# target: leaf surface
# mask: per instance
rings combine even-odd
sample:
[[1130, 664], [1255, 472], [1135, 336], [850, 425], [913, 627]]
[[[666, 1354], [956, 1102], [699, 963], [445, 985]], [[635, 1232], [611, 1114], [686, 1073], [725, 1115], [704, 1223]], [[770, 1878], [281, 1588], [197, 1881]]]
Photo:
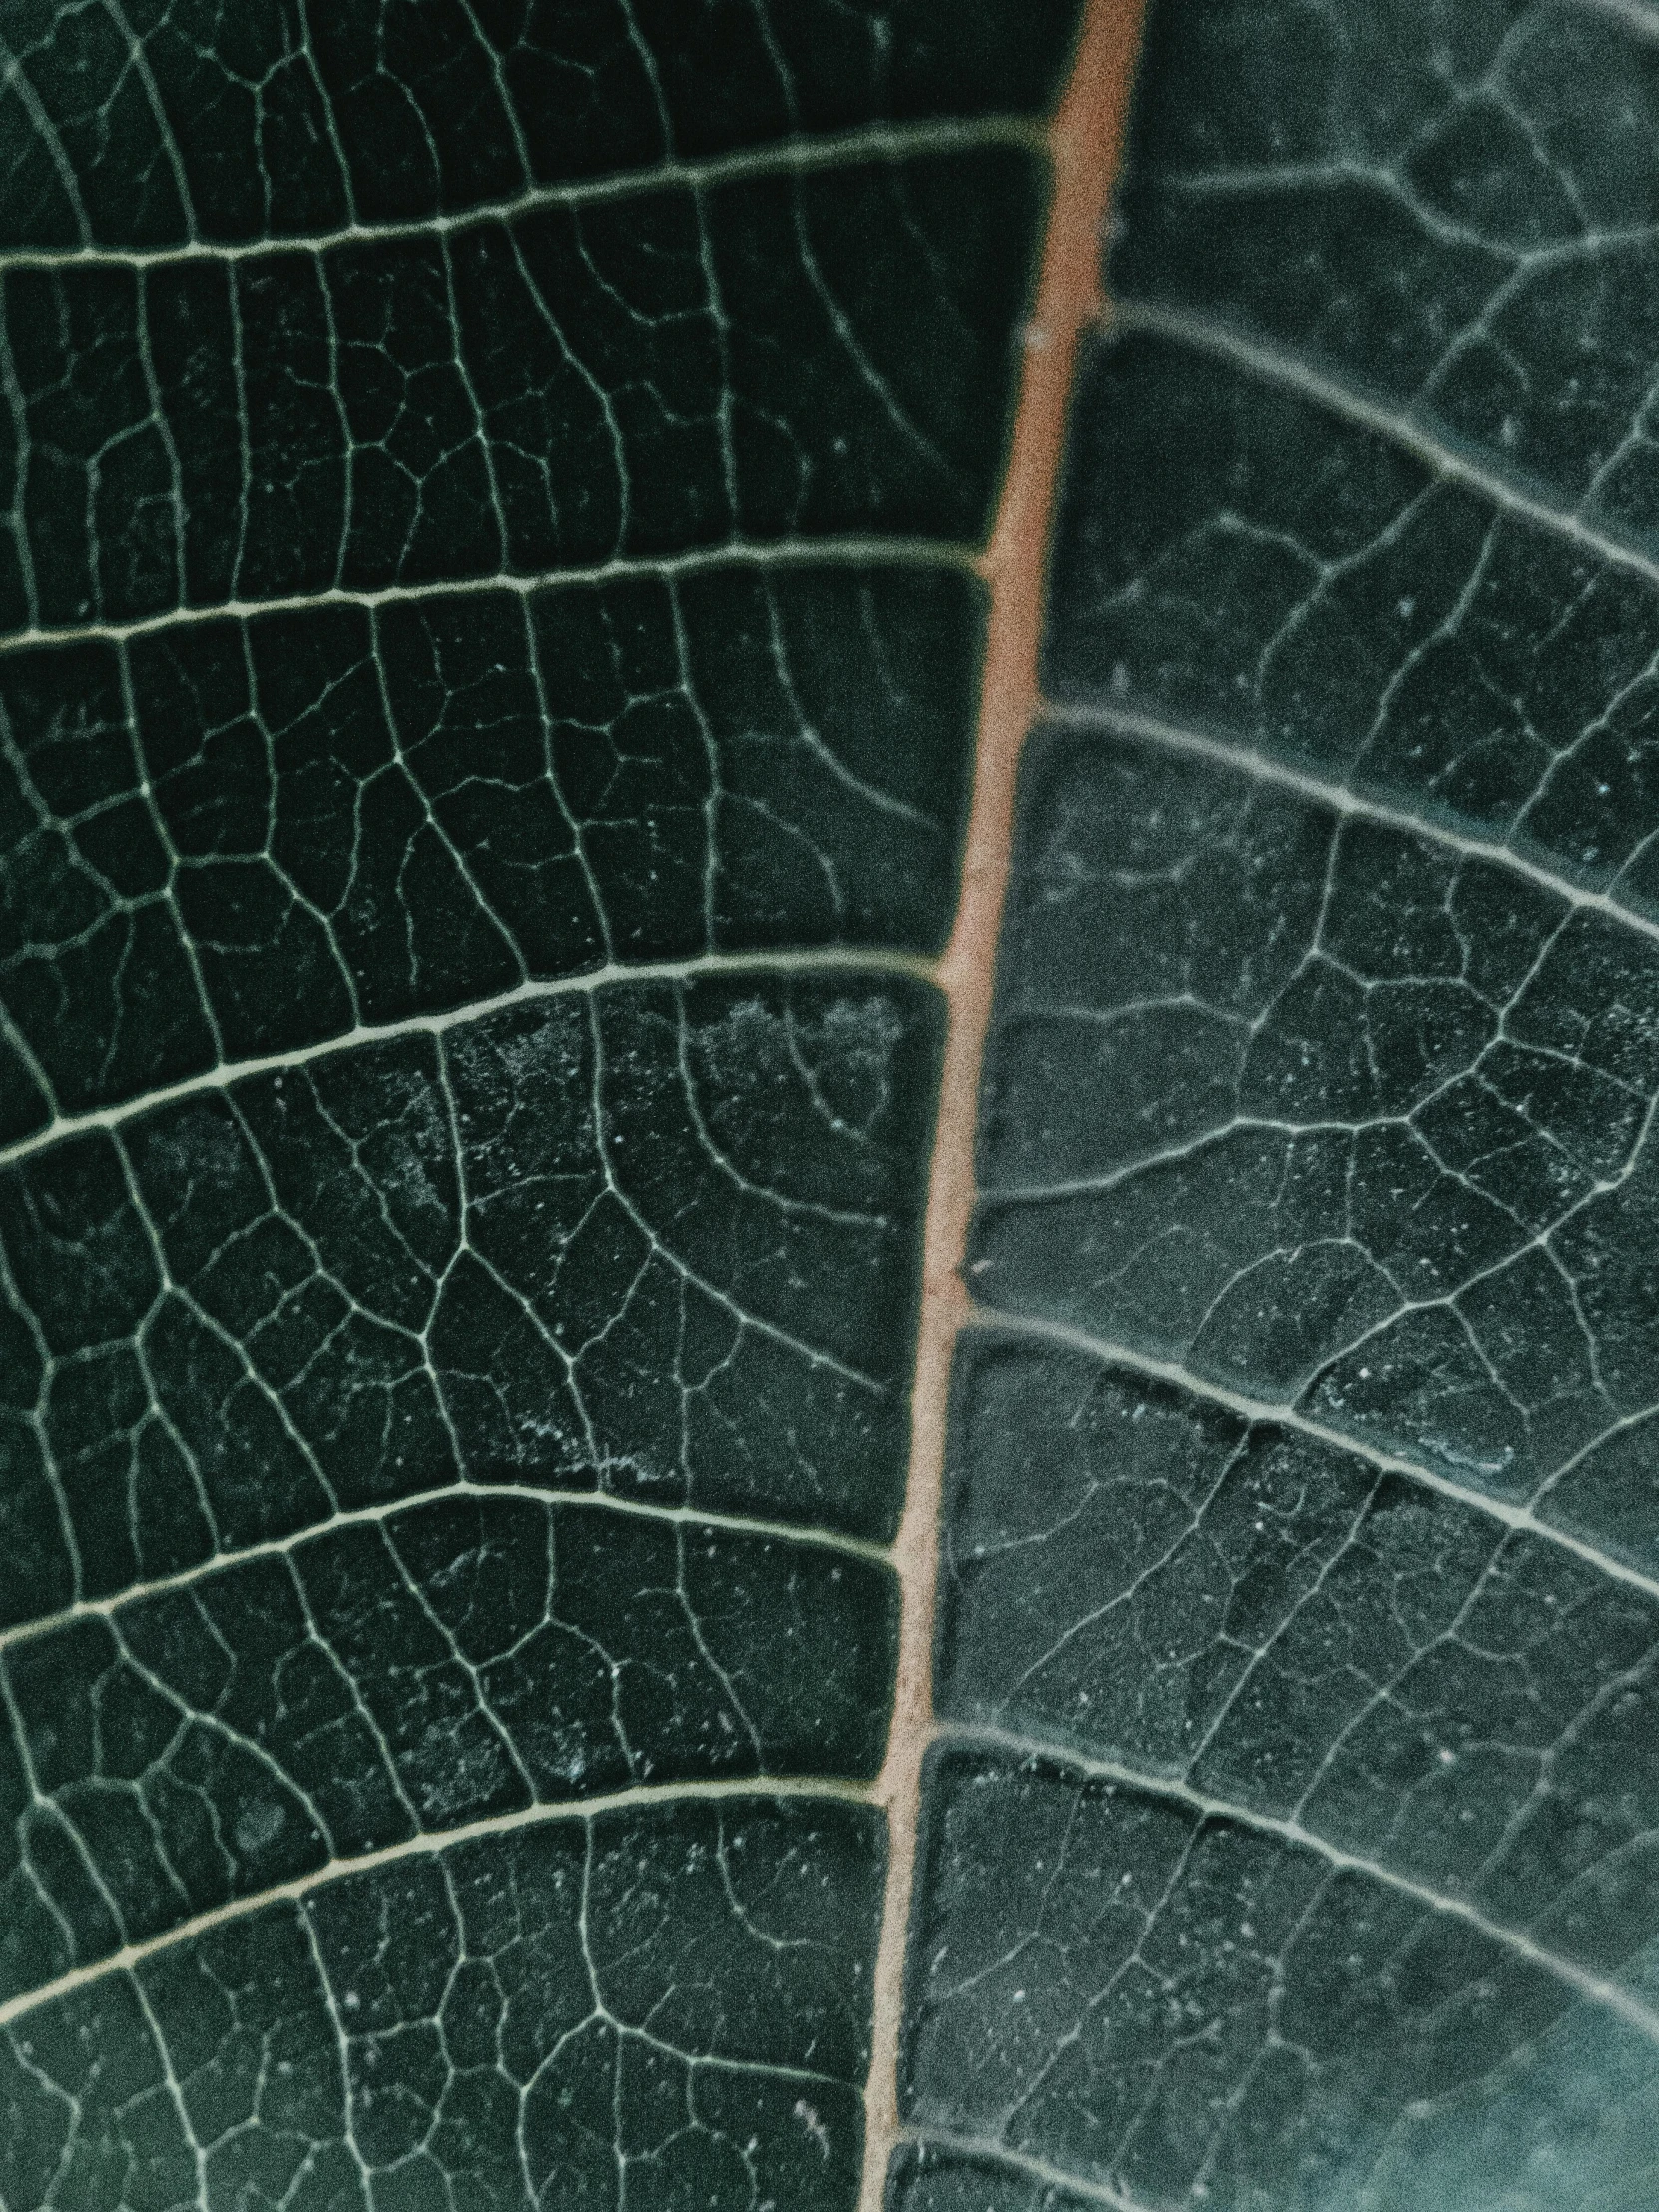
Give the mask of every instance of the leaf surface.
[[1111, 282], [1115, 309], [1077, 391], [1044, 666], [1051, 713], [1026, 753], [984, 1101], [970, 1284], [983, 1312], [956, 1362], [942, 1611], [902, 2093], [914, 2141], [894, 2186], [908, 2212], [1107, 2205], [1263, 2212], [1639, 2212], [1659, 2190], [1659, 1885], [1655, 1097], [1659, 1097], [1659, 898], [1654, 871], [1655, 483], [1650, 417], [1659, 15], [1643, 5], [1356, 6], [1169, 0], [1154, 15]]
[[857, 2192], [886, 1830], [871, 1791], [891, 1719], [900, 1591], [888, 1554], [903, 1495], [925, 1186], [944, 1013], [930, 976], [954, 909], [984, 617], [974, 560], [995, 491], [1043, 191], [1041, 127], [1072, 33], [1070, 6], [405, 5], [62, 7], [22, 0], [0, 34], [0, 2205], [24, 2208], [845, 2207]]
[[[1659, 2140], [1653, 1104], [1659, 1093], [1659, 788], [1649, 758], [1659, 565], [1649, 401], [1659, 16], [1642, 0], [1167, 2], [1155, 12], [1109, 274], [1113, 312], [1079, 379], [970, 1166], [1010, 771], [1030, 705], [1047, 464], [1079, 298], [1055, 273], [1109, 176], [1131, 13], [1096, 7], [1057, 123], [1055, 213], [1022, 350], [1071, 7], [430, 3], [247, 10], [17, 1], [0, 34], [0, 2206], [849, 2209], [901, 2212], [1649, 2212]], [[1023, 397], [989, 551], [1017, 354]]]

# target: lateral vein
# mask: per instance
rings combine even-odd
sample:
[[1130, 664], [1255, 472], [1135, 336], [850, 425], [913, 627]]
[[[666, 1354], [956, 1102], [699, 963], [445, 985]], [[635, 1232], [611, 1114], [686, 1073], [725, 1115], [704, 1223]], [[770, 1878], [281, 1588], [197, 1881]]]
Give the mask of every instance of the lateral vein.
[[1220, 320], [1192, 311], [1145, 302], [1114, 303], [1111, 321], [1114, 332], [1143, 332], [1164, 337], [1227, 362], [1260, 381], [1270, 382], [1410, 454], [1442, 480], [1460, 484], [1506, 514], [1533, 525], [1580, 550], [1659, 587], [1659, 562], [1632, 543], [1614, 536], [1452, 444], [1408, 408], [1395, 407], [1326, 373], [1305, 359], [1252, 339]]
[[252, 620], [264, 616], [334, 606], [372, 609], [476, 594], [513, 593], [522, 597], [616, 581], [676, 577], [725, 567], [899, 566], [975, 569], [978, 550], [942, 540], [897, 536], [736, 541], [661, 555], [617, 555], [595, 562], [535, 572], [503, 572], [365, 589], [340, 586], [256, 600], [231, 599], [200, 606], [174, 608], [127, 621], [33, 626], [0, 636], [0, 652], [87, 642], [116, 643], [189, 624]]
[[587, 1822], [614, 1813], [682, 1803], [763, 1802], [790, 1799], [866, 1805], [871, 1799], [870, 1785], [830, 1778], [762, 1777], [640, 1785], [585, 1800], [531, 1806], [481, 1819], [450, 1830], [424, 1833], [350, 1858], [332, 1860], [304, 1875], [211, 1909], [157, 1935], [123, 1946], [103, 1958], [65, 1972], [48, 1983], [0, 2002], [0, 2028], [45, 2004], [113, 1974], [135, 1969], [157, 1954], [277, 1904], [300, 1901], [319, 1888], [413, 1858], [431, 1856], [469, 1842], [555, 1822]]
[[1159, 1775], [1015, 1731], [966, 1723], [940, 1722], [936, 1738], [966, 1748], [983, 1747], [1017, 1759], [1048, 1761], [1068, 1768], [1090, 1780], [1101, 1780], [1180, 1804], [1205, 1821], [1231, 1824], [1317, 1854], [1339, 1872], [1355, 1874], [1400, 1893], [1434, 1913], [1457, 1920], [1573, 1988], [1578, 1994], [1612, 2012], [1652, 2041], [1659, 2044], [1659, 2014], [1626, 1990], [1549, 1949], [1521, 1931], [1494, 1920], [1469, 1901], [1440, 1891], [1366, 1856], [1348, 1850], [1291, 1819], [1265, 1813], [1207, 1793], [1176, 1777]]
[[590, 995], [606, 989], [757, 975], [886, 974], [928, 983], [936, 980], [936, 964], [924, 957], [879, 949], [826, 947], [822, 949], [703, 955], [676, 962], [610, 963], [575, 976], [531, 980], [494, 995], [446, 1010], [406, 1016], [384, 1024], [364, 1024], [322, 1040], [276, 1053], [227, 1062], [111, 1105], [55, 1118], [41, 1129], [0, 1148], [0, 1170], [77, 1135], [119, 1126], [152, 1110], [206, 1092], [219, 1091], [257, 1075], [299, 1068], [335, 1054], [414, 1035], [437, 1035], [511, 1009], [549, 999]]
[[1637, 933], [1659, 942], [1659, 922], [1603, 892], [1589, 888], [1502, 843], [1462, 831], [1423, 813], [1333, 783], [1250, 747], [1171, 725], [1152, 715], [1105, 706], [1060, 701], [1045, 708], [1045, 719], [1060, 727], [1106, 730], [1133, 740], [1209, 760], [1254, 780], [1293, 792], [1343, 818], [1381, 825], [1511, 872], [1573, 907], [1599, 913]]
[[194, 240], [176, 245], [129, 249], [98, 245], [53, 249], [16, 248], [0, 252], [0, 268], [59, 269], [92, 266], [141, 268], [195, 261], [231, 262], [289, 253], [321, 254], [337, 248], [408, 238], [437, 237], [542, 211], [612, 203], [671, 189], [706, 190], [750, 178], [791, 177], [855, 163], [902, 162], [935, 154], [1004, 147], [1038, 152], [1044, 143], [1041, 121], [1008, 113], [979, 118], [883, 123], [810, 137], [798, 136], [764, 146], [698, 159], [673, 159], [639, 171], [532, 186], [517, 195], [483, 202], [465, 210], [380, 223], [355, 223], [328, 231], [226, 242]]
[[95, 1598], [79, 1599], [51, 1614], [0, 1628], [0, 1653], [91, 1618], [111, 1618], [128, 1607], [184, 1590], [264, 1558], [286, 1558], [346, 1528], [384, 1524], [422, 1509], [456, 1500], [515, 1500], [562, 1511], [609, 1513], [668, 1526], [678, 1526], [831, 1551], [873, 1564], [890, 1565], [892, 1546], [815, 1524], [801, 1524], [685, 1505], [671, 1505], [600, 1491], [539, 1487], [523, 1482], [484, 1482], [462, 1478], [376, 1504], [339, 1510], [324, 1520], [274, 1537], [214, 1555], [175, 1572]]
[[1466, 1486], [1414, 1459], [1318, 1420], [1290, 1404], [1255, 1397], [1197, 1374], [1180, 1364], [1055, 1319], [998, 1309], [975, 1308], [970, 1326], [986, 1334], [1003, 1333], [1050, 1342], [1105, 1364], [1121, 1366], [1227, 1409], [1250, 1423], [1284, 1427], [1378, 1469], [1438, 1493], [1505, 1526], [1559, 1548], [1604, 1575], [1641, 1591], [1648, 1598], [1659, 1602], [1659, 1581], [1567, 1531], [1537, 1517], [1529, 1505], [1512, 1503]]
[[1060, 2190], [1112, 2208], [1114, 2212], [1149, 2212], [1132, 2198], [1110, 2184], [1087, 2178], [991, 2138], [977, 2137], [925, 2125], [914, 2125], [901, 2128], [898, 2139], [924, 2152], [934, 2149], [957, 2157], [1002, 2165], [1032, 2179], [1045, 2189]]

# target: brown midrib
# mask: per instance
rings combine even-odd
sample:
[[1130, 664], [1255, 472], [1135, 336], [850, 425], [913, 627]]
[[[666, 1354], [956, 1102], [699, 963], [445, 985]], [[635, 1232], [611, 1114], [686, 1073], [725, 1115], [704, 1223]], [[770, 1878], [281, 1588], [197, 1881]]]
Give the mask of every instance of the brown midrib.
[[1119, 168], [1145, 0], [1087, 0], [1073, 68], [1047, 137], [1053, 183], [1039, 277], [1025, 340], [1006, 474], [988, 549], [978, 565], [991, 590], [973, 789], [955, 924], [936, 976], [947, 1000], [947, 1031], [925, 1219], [923, 1281], [905, 1507], [893, 1553], [903, 1593], [895, 1704], [887, 1756], [874, 1794], [886, 1810], [889, 1860], [873, 1991], [872, 2056], [866, 2091], [866, 2142], [859, 2212], [880, 2212], [887, 2166], [900, 2134], [898, 2088], [904, 1964], [917, 1853], [922, 1762], [934, 1731], [932, 1654], [949, 1379], [955, 1339], [970, 1311], [962, 1271], [973, 1204], [977, 1107], [1012, 840], [1016, 775], [1022, 745], [1039, 707], [1038, 668], [1049, 544], [1071, 384], [1080, 336], [1101, 315], [1100, 253], [1106, 210]]

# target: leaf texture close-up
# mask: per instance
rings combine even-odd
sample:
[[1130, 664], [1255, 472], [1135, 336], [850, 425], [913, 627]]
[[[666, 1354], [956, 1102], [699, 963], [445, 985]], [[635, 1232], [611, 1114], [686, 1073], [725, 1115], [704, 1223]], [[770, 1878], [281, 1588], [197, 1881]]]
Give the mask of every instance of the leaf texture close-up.
[[0, 2212], [1656, 2212], [1659, 2178], [1659, 9], [1648, 0], [0, 0]]

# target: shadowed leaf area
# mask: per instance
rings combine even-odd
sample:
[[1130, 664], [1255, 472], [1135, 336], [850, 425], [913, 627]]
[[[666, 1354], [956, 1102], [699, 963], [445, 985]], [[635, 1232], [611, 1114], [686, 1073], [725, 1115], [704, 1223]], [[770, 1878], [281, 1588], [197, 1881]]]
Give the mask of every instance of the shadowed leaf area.
[[899, 1590], [884, 1551], [902, 1504], [922, 1209], [944, 1015], [926, 966], [949, 933], [970, 774], [984, 606], [970, 563], [989, 526], [1046, 184], [1039, 141], [1075, 29], [1070, 1], [267, 0], [18, 1], [0, 12], [0, 2178], [4, 2212], [846, 2212], [858, 2190], [885, 1826], [866, 1796], [891, 1720]]
[[1163, 0], [1152, 21], [1109, 283], [1118, 305], [1077, 390], [1044, 660], [1050, 716], [1027, 750], [985, 1093], [971, 1283], [988, 1316], [957, 1357], [936, 1700], [947, 1725], [930, 1770], [903, 2092], [918, 2139], [892, 2185], [904, 2212], [1641, 2212], [1659, 2202], [1659, 469], [1652, 422], [1659, 162], [1659, 12], [1646, 5]]

